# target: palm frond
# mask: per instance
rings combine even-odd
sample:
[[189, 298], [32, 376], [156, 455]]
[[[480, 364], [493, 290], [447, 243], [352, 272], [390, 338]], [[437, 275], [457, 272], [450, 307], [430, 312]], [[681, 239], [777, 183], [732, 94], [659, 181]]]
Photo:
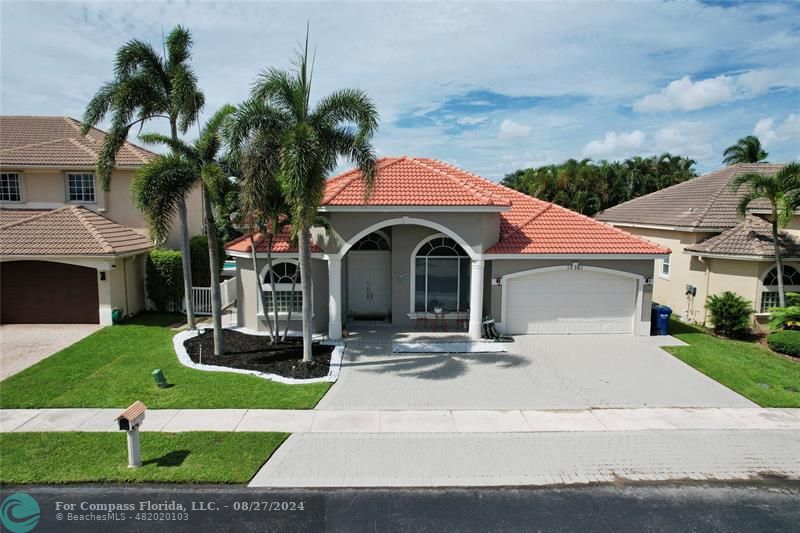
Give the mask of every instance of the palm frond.
[[118, 86], [117, 82], [113, 81], [104, 84], [91, 99], [84, 112], [81, 127], [81, 134], [85, 135], [91, 128], [101, 122], [108, 112], [114, 100], [114, 96]]
[[174, 65], [179, 63], [183, 63], [189, 59], [193, 42], [190, 32], [180, 25], [176, 25], [169, 33], [165, 40], [165, 45], [167, 53], [167, 60], [170, 65]]

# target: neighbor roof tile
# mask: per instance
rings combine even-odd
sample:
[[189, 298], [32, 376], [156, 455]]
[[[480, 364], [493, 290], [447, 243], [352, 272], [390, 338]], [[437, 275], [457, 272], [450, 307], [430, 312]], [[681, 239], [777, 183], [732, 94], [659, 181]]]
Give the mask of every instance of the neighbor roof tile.
[[[700, 243], [687, 247], [686, 251], [702, 254], [764, 257], [770, 258], [774, 256], [774, 246], [772, 236], [772, 228], [770, 223], [755, 215], [749, 215], [736, 226]], [[784, 257], [800, 257], [800, 242], [790, 234], [786, 232], [779, 232], [779, 246]]]

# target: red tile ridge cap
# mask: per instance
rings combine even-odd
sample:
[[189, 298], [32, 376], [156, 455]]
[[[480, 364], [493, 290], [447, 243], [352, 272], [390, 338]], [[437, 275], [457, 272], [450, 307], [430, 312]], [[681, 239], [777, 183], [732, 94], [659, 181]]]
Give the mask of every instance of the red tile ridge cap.
[[537, 210], [529, 217], [519, 224], [514, 226], [513, 230], [501, 235], [501, 240], [508, 239], [520, 232], [528, 225], [544, 213], [556, 205], [550, 202], [541, 201], [544, 205]]
[[[405, 156], [403, 157], [438, 174], [445, 176], [452, 181], [466, 189], [478, 197], [481, 202], [486, 201], [488, 205], [510, 206], [510, 201], [498, 196], [497, 192], [492, 190], [492, 186], [496, 186], [497, 184], [467, 171], [456, 167], [450, 164], [434, 158], [416, 158]], [[474, 183], [469, 183], [465, 180], [434, 167], [425, 161], [433, 161], [457, 172], [465, 174], [473, 179], [486, 184], [487, 188], [483, 189]]]
[[[324, 198], [322, 205], [324, 205], [334, 200], [343, 190], [357, 179], [360, 179], [359, 174], [361, 173], [361, 169], [357, 167], [334, 178], [338, 181], [334, 186], [335, 188], [331, 195]], [[408, 159], [406, 155], [401, 157], [391, 158], [384, 158], [375, 162], [376, 166], [381, 162], [387, 162], [380, 167], [375, 169], [375, 178], [377, 179], [378, 170], [383, 170], [399, 162], [404, 159]], [[364, 203], [368, 203], [367, 198]], [[347, 177], [349, 173], [351, 176]]]

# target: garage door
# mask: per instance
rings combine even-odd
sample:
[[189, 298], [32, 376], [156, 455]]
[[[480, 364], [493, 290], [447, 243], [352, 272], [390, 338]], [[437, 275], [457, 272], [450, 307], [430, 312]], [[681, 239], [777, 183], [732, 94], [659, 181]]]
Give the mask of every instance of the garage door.
[[39, 261], [11, 261], [0, 263], [0, 323], [99, 323], [97, 273], [95, 269], [62, 263]]
[[584, 269], [548, 271], [509, 279], [507, 285], [506, 315], [503, 319], [505, 331], [512, 334], [534, 333], [549, 334], [632, 333], [637, 295], [637, 279]]

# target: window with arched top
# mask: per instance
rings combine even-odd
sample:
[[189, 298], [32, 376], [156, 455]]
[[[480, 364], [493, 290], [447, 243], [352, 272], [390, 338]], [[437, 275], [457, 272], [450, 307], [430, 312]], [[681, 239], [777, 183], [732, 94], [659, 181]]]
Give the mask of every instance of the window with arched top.
[[[294, 313], [300, 313], [302, 309], [302, 293], [300, 272], [298, 264], [293, 261], [274, 262], [271, 271], [266, 266], [262, 271], [260, 277], [267, 305], [267, 313], [272, 313], [276, 305], [279, 313], [288, 313], [290, 309]], [[273, 287], [275, 291], [273, 296], [272, 291]]]
[[381, 232], [374, 232], [365, 236], [355, 243], [351, 249], [357, 251], [390, 251], [391, 247], [387, 236]]
[[451, 312], [466, 311], [469, 307], [470, 275], [470, 258], [463, 248], [450, 237], [437, 235], [429, 238], [419, 245], [414, 258], [414, 311], [419, 312], [435, 312], [439, 309], [446, 313]]
[[[760, 308], [760, 313], [767, 313], [772, 308], [779, 306], [778, 278], [777, 269], [778, 268], [774, 267], [766, 273], [763, 279]], [[800, 272], [795, 267], [788, 265], [783, 265], [783, 275], [784, 293], [789, 292], [800, 292]]]

